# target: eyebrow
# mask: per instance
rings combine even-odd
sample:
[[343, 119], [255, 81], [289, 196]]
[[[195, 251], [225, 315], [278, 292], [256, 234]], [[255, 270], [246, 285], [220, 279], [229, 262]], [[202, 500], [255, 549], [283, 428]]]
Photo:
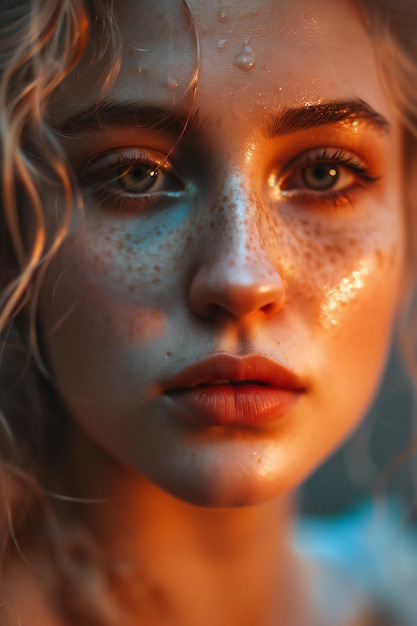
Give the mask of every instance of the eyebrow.
[[140, 103], [122, 102], [114, 102], [107, 99], [97, 104], [75, 114], [67, 119], [60, 129], [64, 135], [73, 136], [87, 130], [91, 131], [103, 129], [107, 127], [136, 127], [151, 130], [158, 130], [173, 134], [181, 134], [186, 126], [187, 135], [199, 135], [202, 131], [203, 123], [200, 118], [199, 110], [189, 111], [179, 108], [173, 109]]
[[390, 127], [388, 120], [364, 101], [360, 99], [353, 99], [345, 101], [331, 101], [312, 105], [308, 104], [298, 108], [290, 108], [281, 115], [271, 117], [268, 122], [267, 129], [267, 135], [271, 138], [302, 131], [321, 126], [334, 124], [344, 121], [365, 121], [371, 126], [380, 131], [387, 132]]
[[[185, 134], [190, 135], [200, 135], [206, 120], [202, 120], [198, 109], [192, 112], [178, 108], [169, 108], [139, 103], [125, 102], [115, 102], [108, 99], [70, 116], [60, 128], [60, 132], [69, 137], [78, 135], [84, 131], [91, 131], [103, 129], [107, 127], [136, 127], [145, 129], [162, 131], [176, 135], [182, 134], [186, 126]], [[391, 126], [386, 118], [361, 99], [331, 101], [294, 108], [289, 108], [282, 112], [269, 117], [265, 126], [265, 135], [269, 138], [277, 137], [344, 121], [363, 121], [380, 131], [387, 132]]]

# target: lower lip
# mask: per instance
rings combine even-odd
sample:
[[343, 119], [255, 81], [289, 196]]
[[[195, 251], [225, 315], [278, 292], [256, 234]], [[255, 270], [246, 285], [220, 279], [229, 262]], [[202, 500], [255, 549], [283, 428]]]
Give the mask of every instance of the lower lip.
[[178, 408], [185, 410], [188, 418], [189, 414], [194, 421], [202, 421], [209, 426], [258, 426], [276, 420], [285, 414], [299, 397], [301, 392], [268, 386], [249, 385], [225, 385], [200, 387], [172, 392], [168, 394]]

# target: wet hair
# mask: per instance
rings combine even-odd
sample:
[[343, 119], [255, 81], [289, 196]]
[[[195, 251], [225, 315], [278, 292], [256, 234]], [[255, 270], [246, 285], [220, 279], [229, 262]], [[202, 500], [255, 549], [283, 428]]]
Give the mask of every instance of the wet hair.
[[[43, 275], [55, 253], [67, 236], [73, 210], [82, 211], [82, 199], [57, 136], [48, 122], [48, 106], [60, 84], [77, 66], [91, 40], [97, 46], [91, 53], [91, 64], [105, 59], [108, 70], [100, 79], [103, 91], [119, 71], [121, 34], [113, 14], [111, 0], [3, 0], [0, 9], [0, 149], [1, 171], [0, 235], [0, 562], [19, 548], [20, 538], [35, 520], [44, 519], [44, 531], [56, 571], [53, 593], [57, 596], [61, 587], [67, 589], [60, 600], [68, 615], [87, 624], [120, 624], [120, 613], [112, 601], [110, 589], [117, 587], [117, 574], [113, 572], [104, 577], [100, 572], [106, 569], [92, 541], [75, 524], [63, 524], [63, 518], [71, 515], [71, 504], [60, 491], [59, 480], [53, 481], [53, 468], [65, 443], [68, 424], [65, 410], [56, 394], [38, 343], [36, 328], [37, 299]], [[373, 38], [382, 79], [394, 101], [404, 132], [404, 168], [406, 181], [413, 181], [417, 155], [417, 4], [411, 0], [354, 0]], [[416, 194], [410, 183], [404, 193], [409, 227], [407, 285], [400, 324], [410, 371], [417, 385], [417, 369], [414, 364], [417, 345], [417, 316], [414, 303], [414, 281], [417, 257]], [[46, 181], [61, 191], [64, 200], [55, 234], [48, 239], [41, 192]], [[30, 236], [24, 233], [23, 224], [31, 223]]]

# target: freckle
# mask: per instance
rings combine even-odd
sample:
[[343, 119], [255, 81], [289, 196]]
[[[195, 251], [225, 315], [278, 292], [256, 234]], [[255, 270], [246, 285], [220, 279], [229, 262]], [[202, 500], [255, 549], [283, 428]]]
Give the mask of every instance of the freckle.
[[324, 246], [324, 252], [327, 254], [343, 253], [343, 249], [341, 249], [340, 245], [330, 244], [328, 244]]
[[152, 284], [160, 284], [161, 282], [162, 281], [158, 278], [156, 278], [152, 280]]
[[160, 266], [156, 265], [154, 265], [153, 268], [155, 271], [159, 271], [161, 269]]
[[378, 248], [375, 252], [375, 255], [377, 263], [379, 267], [383, 265], [384, 260], [384, 256], [383, 252], [379, 249]]
[[166, 357], [171, 357], [172, 356], [172, 352], [171, 351], [167, 351], [169, 352], [166, 352]]

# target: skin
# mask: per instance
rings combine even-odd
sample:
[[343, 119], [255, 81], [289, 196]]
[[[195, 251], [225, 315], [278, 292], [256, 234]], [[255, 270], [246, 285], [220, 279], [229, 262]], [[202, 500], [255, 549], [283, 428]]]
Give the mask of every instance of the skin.
[[[275, 4], [228, 4], [229, 22], [219, 22], [215, 4], [191, 3], [201, 41], [200, 77], [193, 107], [201, 122], [199, 133], [184, 137], [168, 158], [178, 175], [166, 174], [165, 191], [148, 196], [156, 206], [137, 207], [134, 199], [109, 201], [117, 182], [104, 191], [108, 199], [100, 205], [95, 192], [85, 193], [85, 222], [74, 221], [72, 234], [53, 264], [44, 286], [41, 308], [45, 344], [55, 381], [73, 417], [95, 443], [117, 461], [134, 469], [177, 497], [211, 507], [250, 504], [287, 491], [298, 483], [349, 434], [369, 402], [383, 363], [398, 290], [403, 245], [398, 128], [372, 62], [372, 46], [352, 6], [342, 5], [352, 26], [344, 35], [341, 13], [323, 3], [300, 14], [301, 4], [284, 5], [278, 26], [274, 22]], [[191, 428], [175, 415], [161, 391], [169, 378], [191, 364], [218, 353], [234, 355], [265, 355], [298, 375], [305, 392], [285, 416], [264, 428]], [[270, 175], [296, 170], [301, 153], [340, 149], [362, 161], [379, 180], [370, 184], [341, 166], [346, 181], [357, 186], [337, 206], [323, 193], [282, 195], [279, 182], [269, 186]], [[266, 116], [294, 106], [356, 97], [363, 100], [392, 123], [389, 132], [383, 132], [362, 120], [346, 121], [270, 139], [263, 137]], [[162, 159], [176, 141], [172, 133], [117, 126], [94, 130], [83, 129], [65, 146], [78, 173], [89, 163], [94, 174], [101, 153], [147, 147], [152, 158]], [[136, 57], [126, 45], [126, 65], [107, 95], [108, 99], [172, 106], [173, 96], [165, 80], [172, 73], [164, 46], [155, 46], [147, 65], [147, 78], [141, 78]], [[98, 68], [85, 74], [83, 79], [69, 78], [53, 109], [54, 119], [64, 120], [99, 97], [93, 90], [86, 102], [84, 86], [100, 73]], [[128, 24], [128, 40], [138, 48], [152, 47], [148, 39], [142, 44], [137, 2], [125, 2], [119, 11]], [[234, 63], [247, 34], [258, 59], [252, 71], [244, 71]], [[184, 49], [186, 70], [175, 81], [186, 86], [192, 69], [189, 46]], [[181, 29], [173, 44], [175, 55], [181, 56]], [[228, 41], [220, 51], [216, 45], [221, 35]]]
[[[186, 17], [174, 3], [157, 2], [149, 16], [135, 0], [116, 3], [115, 13], [125, 25], [122, 72], [105, 96], [115, 102], [127, 101], [198, 110], [199, 132], [186, 133], [177, 144], [178, 133], [119, 124], [75, 131], [63, 144], [84, 188], [85, 218], [74, 216], [69, 238], [54, 259], [45, 278], [40, 303], [41, 342], [58, 389], [75, 424], [62, 465], [71, 494], [108, 498], [112, 506], [91, 515], [90, 523], [111, 552], [140, 555], [145, 571], [166, 572], [165, 586], [176, 599], [181, 624], [200, 623], [210, 581], [219, 594], [236, 582], [249, 595], [236, 622], [237, 606], [229, 596], [208, 612], [208, 623], [269, 624], [267, 616], [243, 617], [248, 605], [274, 615], [278, 576], [271, 545], [285, 555], [283, 532], [287, 518], [281, 498], [301, 482], [353, 430], [374, 393], [384, 361], [401, 281], [404, 243], [400, 160], [401, 134], [391, 105], [379, 82], [372, 44], [356, 11], [351, 3], [291, 1], [224, 2], [221, 16], [216, 3], [188, 2], [199, 32], [201, 52], [198, 85], [193, 103], [186, 89], [193, 70], [192, 39], [184, 37]], [[251, 428], [195, 426], [176, 413], [163, 393], [165, 382], [186, 367], [214, 354], [263, 355], [296, 373], [304, 391], [277, 421]], [[108, 200], [117, 187], [113, 171], [103, 174], [107, 186], [104, 198], [84, 180], [107, 151], [132, 154], [132, 148], [145, 148], [159, 164], [174, 145], [167, 162], [176, 173], [162, 168], [162, 192], [148, 191], [146, 206], [131, 197]], [[272, 138], [264, 136], [268, 116], [293, 108], [355, 98], [363, 100], [390, 124], [386, 130], [358, 117]], [[347, 165], [336, 164], [342, 183], [336, 198], [306, 189], [300, 181], [304, 152], [317, 161], [325, 148], [327, 157], [339, 151], [364, 165], [376, 180], [366, 180]], [[51, 117], [58, 128], [99, 99], [99, 67], [90, 68], [87, 58], [80, 72], [68, 78], [53, 103]], [[221, 522], [217, 545], [228, 545], [233, 556], [224, 568], [214, 556], [207, 566], [212, 524]], [[192, 595], [194, 566], [200, 557], [207, 567], [199, 591]], [[52, 227], [56, 203], [53, 190], [44, 190]], [[184, 563], [180, 583], [171, 566], [177, 551]], [[163, 36], [170, 20], [176, 20], [171, 40]], [[123, 538], [115, 538], [111, 530], [123, 523]], [[262, 584], [254, 584], [255, 573], [263, 571]], [[155, 550], [163, 536], [169, 549]], [[170, 515], [172, 526], [168, 529], [160, 519]], [[155, 19], [171, 8], [167, 21]], [[187, 580], [187, 598], [180, 587]]]

